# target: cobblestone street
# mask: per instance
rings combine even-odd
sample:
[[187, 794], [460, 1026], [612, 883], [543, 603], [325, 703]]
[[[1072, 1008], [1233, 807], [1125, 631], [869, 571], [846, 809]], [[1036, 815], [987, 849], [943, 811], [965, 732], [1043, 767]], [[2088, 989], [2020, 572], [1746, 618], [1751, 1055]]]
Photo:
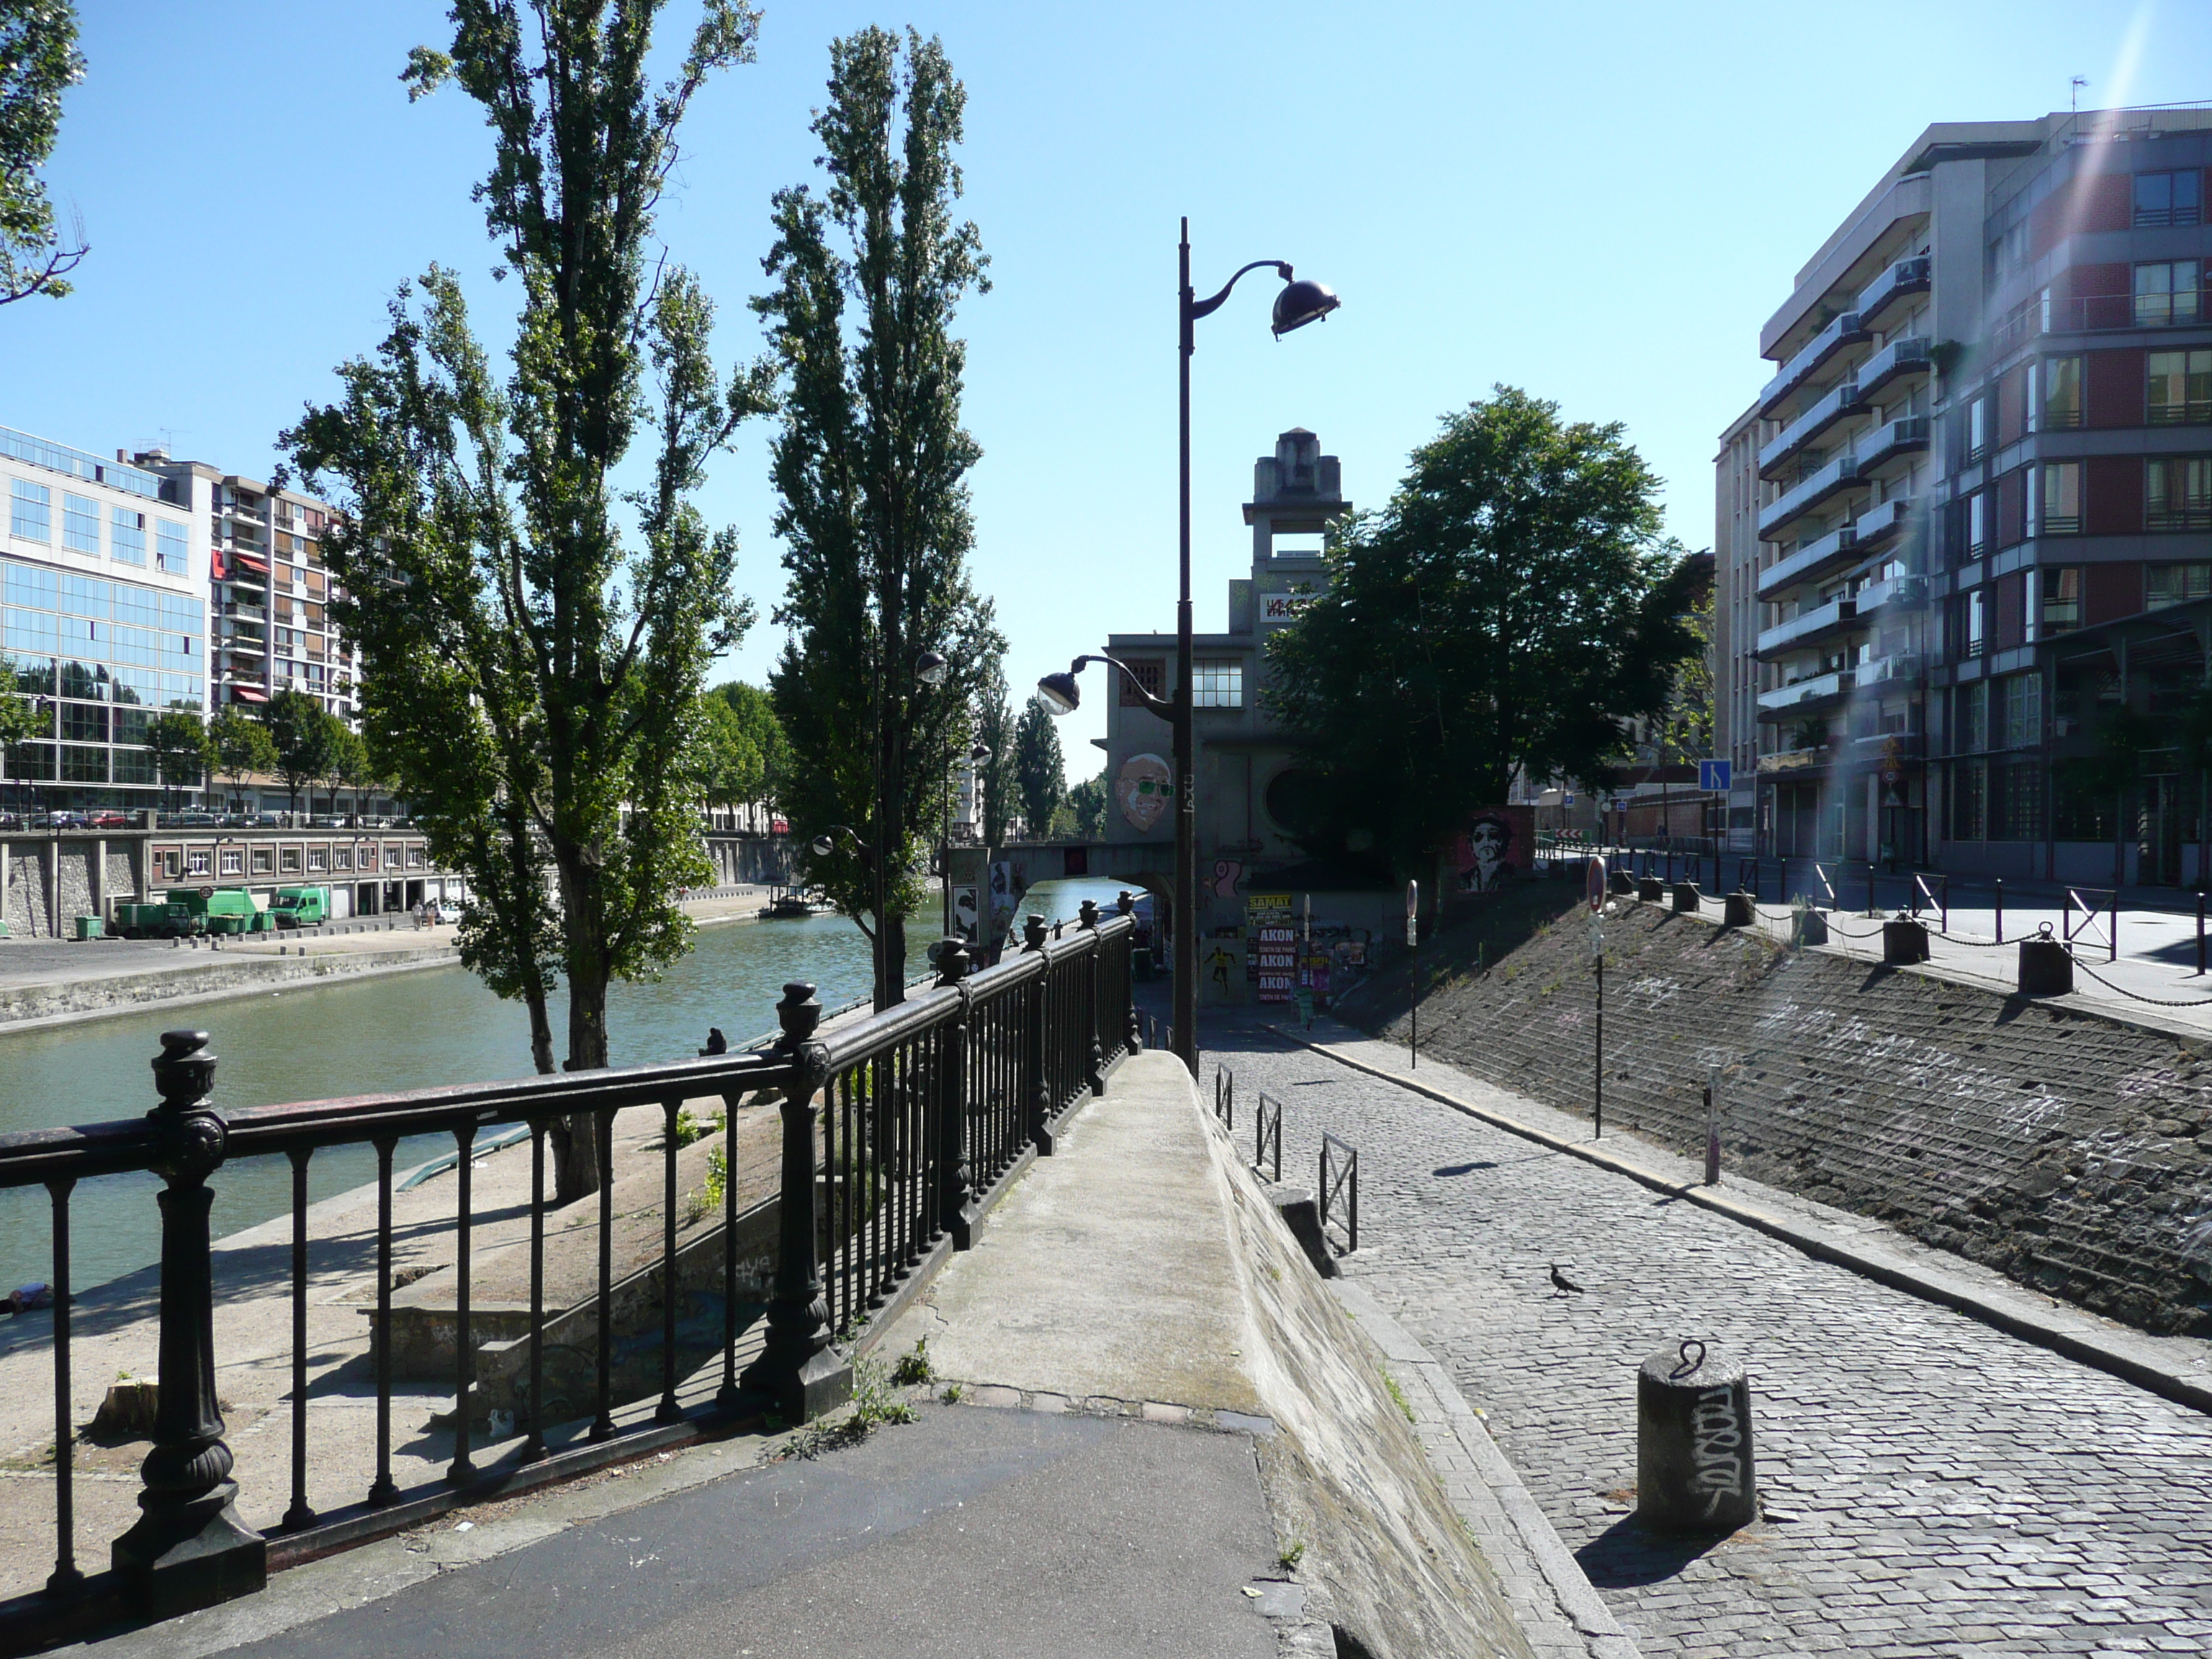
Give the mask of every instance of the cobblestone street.
[[[1209, 1011], [1201, 1086], [1211, 1093], [1217, 1061], [1236, 1073], [1238, 1135], [1249, 1147], [1255, 1091], [1283, 1101], [1285, 1180], [1310, 1188], [1324, 1128], [1360, 1152], [1360, 1250], [1346, 1264], [1373, 1296], [1446, 1364], [1595, 1586], [1649, 1656], [1995, 1655], [2212, 1653], [2212, 1521], [2201, 1496], [2212, 1482], [2212, 1419], [1956, 1314], [1809, 1257], [1777, 1241]], [[1631, 1523], [1636, 1475], [1635, 1367], [1689, 1335], [1707, 1340], [1749, 1367], [1765, 1521], [1714, 1546], [1659, 1543]], [[1420, 1076], [1466, 1098], [1557, 1128], [1559, 1115], [1424, 1060]], [[1402, 1066], [1405, 1053], [1319, 1024], [1312, 1035], [1379, 1063]], [[1589, 1293], [1554, 1293], [1547, 1275], [1554, 1261]]]

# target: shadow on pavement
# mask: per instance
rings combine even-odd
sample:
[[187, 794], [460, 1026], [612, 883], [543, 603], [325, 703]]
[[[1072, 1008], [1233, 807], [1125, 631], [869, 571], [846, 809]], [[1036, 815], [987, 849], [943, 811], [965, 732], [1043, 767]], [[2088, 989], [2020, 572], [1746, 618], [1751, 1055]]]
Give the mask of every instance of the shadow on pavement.
[[1668, 1579], [1724, 1540], [1725, 1534], [1680, 1534], [1660, 1533], [1645, 1528], [1632, 1514], [1620, 1518], [1607, 1531], [1574, 1551], [1575, 1558], [1593, 1586], [1601, 1590], [1646, 1585]]

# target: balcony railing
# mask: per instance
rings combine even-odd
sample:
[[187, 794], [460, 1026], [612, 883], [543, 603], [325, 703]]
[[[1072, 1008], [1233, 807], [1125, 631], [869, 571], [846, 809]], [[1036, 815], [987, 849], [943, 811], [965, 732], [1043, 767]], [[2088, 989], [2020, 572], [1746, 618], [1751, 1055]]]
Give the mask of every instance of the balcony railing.
[[1848, 377], [1812, 404], [1759, 451], [1759, 465], [1762, 477], [1798, 453], [1835, 422], [1864, 408], [1854, 378]]
[[1892, 340], [1859, 365], [1855, 376], [1863, 399], [1902, 375], [1929, 373], [1932, 367], [1930, 341], [1919, 336]]
[[1790, 650], [1799, 649], [1855, 623], [1857, 617], [1856, 600], [1849, 597], [1837, 599], [1761, 631], [1757, 637], [1755, 655], [1765, 659]]
[[1855, 690], [1856, 671], [1850, 667], [1829, 672], [1760, 693], [1757, 698], [1760, 720], [1773, 720], [1813, 707], [1822, 706]]
[[1893, 420], [1858, 439], [1856, 447], [1861, 479], [1871, 478], [1879, 469], [1899, 459], [1926, 452], [1929, 443], [1929, 422], [1926, 416], [1913, 416]]
[[1758, 576], [1757, 596], [1765, 600], [1799, 582], [1814, 579], [1856, 558], [1856, 531], [1846, 525], [1815, 540], [1776, 562]]
[[1890, 304], [1901, 298], [1929, 290], [1931, 276], [1930, 257], [1921, 254], [1896, 261], [1857, 295], [1856, 309], [1863, 325], [1870, 325]]
[[2040, 334], [2064, 334], [2203, 325], [2208, 317], [2201, 295], [2193, 290], [2177, 295], [2138, 296], [2128, 294], [2065, 297], [2035, 296], [2018, 306], [2002, 320], [1992, 334], [1992, 353], [2001, 353]]
[[1759, 394], [1760, 414], [1768, 416], [1834, 355], [1870, 337], [1856, 312], [1839, 314], [1787, 362]]
[[1882, 503], [1858, 517], [1854, 525], [1858, 547], [1863, 551], [1876, 547], [1905, 532], [1911, 527], [1919, 504], [1915, 498], [1898, 498]]
[[[47, 1590], [0, 1607], [0, 1648], [30, 1652], [121, 1615], [165, 1618], [260, 1590], [270, 1568], [419, 1525], [460, 1504], [573, 1474], [771, 1412], [798, 1424], [839, 1405], [851, 1394], [854, 1360], [973, 1234], [981, 1214], [1036, 1156], [1049, 1152], [1066, 1113], [1104, 1090], [1106, 1069], [1137, 1046], [1130, 972], [1134, 921], [1085, 908], [1085, 925], [1056, 941], [1034, 920], [1021, 952], [970, 978], [964, 947], [948, 947], [936, 986], [877, 1016], [825, 1030], [812, 985], [792, 984], [775, 1010], [781, 1034], [756, 1049], [664, 1064], [263, 1107], [219, 1108], [207, 1032], [167, 1033], [153, 1067], [160, 1103], [143, 1115], [127, 1098], [104, 1102], [118, 1121], [0, 1136], [0, 1188], [46, 1188], [52, 1209], [52, 1333], [56, 1441], [42, 1489], [52, 1492], [57, 1564]], [[143, 1334], [161, 1369], [138, 1522], [112, 1546], [112, 1567], [88, 1576], [78, 1567], [74, 1516], [77, 1402], [71, 1391], [71, 1189], [95, 1176], [160, 1176], [159, 1330]], [[268, 1483], [236, 1485], [216, 1395], [216, 1258], [210, 1248], [210, 1210], [240, 1160], [273, 1153], [292, 1162], [290, 1508]], [[374, 1147], [378, 1171], [372, 1328], [381, 1334], [359, 1367], [374, 1382], [374, 1455], [362, 1445], [358, 1501], [320, 1514], [308, 1503], [308, 1454], [345, 1459], [330, 1426], [355, 1408], [308, 1389], [312, 1158], [341, 1145]], [[393, 1160], [404, 1137], [448, 1136], [455, 1155], [451, 1417], [423, 1432], [452, 1449], [451, 1464], [404, 1490], [393, 1466]], [[599, 1169], [613, 1182], [617, 1113], [643, 1106], [660, 1117], [659, 1259], [623, 1286], [659, 1342], [622, 1361], [626, 1388], [617, 1389], [611, 1191], [598, 1205], [596, 1316], [546, 1309], [542, 1256], [550, 1218], [544, 1147], [563, 1122], [595, 1135]], [[471, 1318], [472, 1168], [488, 1133], [514, 1125], [532, 1141], [529, 1312], [499, 1361]], [[679, 1111], [701, 1097], [725, 1103], [720, 1243], [703, 1227], [679, 1253]], [[766, 1089], [777, 1100], [781, 1156], [768, 1198], [739, 1215], [740, 1102]], [[687, 1407], [678, 1384], [720, 1370], [720, 1392]], [[11, 1322], [17, 1351], [35, 1340], [35, 1315]], [[759, 1257], [739, 1255], [740, 1227], [759, 1237]]]
[[1924, 605], [1927, 599], [1927, 584], [1925, 577], [1916, 574], [1905, 574], [1863, 587], [1857, 596], [1858, 614], [1863, 619], [1891, 606], [1911, 608]]
[[1840, 491], [1852, 488], [1857, 481], [1856, 456], [1847, 452], [1834, 459], [1781, 495], [1760, 513], [1759, 532], [1762, 539], [1777, 539], [1774, 533]]

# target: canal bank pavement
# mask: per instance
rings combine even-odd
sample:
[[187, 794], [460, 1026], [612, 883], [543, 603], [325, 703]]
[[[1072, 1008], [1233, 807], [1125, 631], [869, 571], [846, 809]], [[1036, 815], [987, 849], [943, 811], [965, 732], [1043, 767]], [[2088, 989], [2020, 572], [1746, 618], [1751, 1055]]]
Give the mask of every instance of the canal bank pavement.
[[[1580, 1583], [1554, 1539], [1548, 1564], [1530, 1563], [1510, 1518], [1494, 1542], [1477, 1524], [1513, 1509], [1550, 1537], [1516, 1485], [1462, 1529], [1404, 1420], [1431, 1406], [1418, 1348], [1401, 1332], [1393, 1385], [1215, 1128], [1171, 1056], [1127, 1060], [980, 1224], [975, 1241], [890, 1328], [860, 1381], [880, 1398], [902, 1396], [915, 1417], [859, 1440], [817, 1428], [696, 1445], [527, 1501], [468, 1510], [417, 1532], [280, 1573], [263, 1595], [92, 1645], [118, 1659], [302, 1656], [730, 1655], [1115, 1659], [1152, 1654], [1316, 1659], [1360, 1650], [1389, 1659], [1466, 1653], [1485, 1659], [1634, 1659], [1586, 1583], [1567, 1611], [1545, 1571]], [[875, 1366], [920, 1352], [935, 1377], [897, 1390]], [[1366, 1632], [1364, 1650], [1339, 1645], [1335, 1626]], [[1523, 1600], [1548, 1616], [1516, 1620]]]
[[[459, 961], [458, 926], [417, 927], [407, 915], [337, 922], [322, 927], [226, 939], [219, 946], [210, 941], [0, 938], [0, 1032], [41, 1028], [157, 1005], [186, 1006], [312, 980], [370, 975], [453, 964]], [[702, 927], [758, 920], [773, 890], [766, 887], [720, 888], [681, 902], [685, 912]]]
[[[2201, 1389], [2212, 1377], [2202, 1341], [2149, 1338], [2044, 1298], [1866, 1220], [1724, 1175], [1719, 1194], [1799, 1234], [1806, 1249], [1693, 1201], [1699, 1170], [1656, 1147], [1608, 1130], [1599, 1149], [1638, 1168], [1641, 1179], [1572, 1155], [1589, 1144], [1589, 1124], [1454, 1070], [1322, 1018], [1307, 1031], [1276, 1031], [1251, 1011], [1208, 1011], [1205, 1073], [1231, 1069], [1247, 1150], [1255, 1092], [1282, 1103], [1285, 1172], [1313, 1170], [1324, 1130], [1359, 1149], [1360, 1249], [1343, 1261], [1350, 1278], [1443, 1364], [1607, 1604], [1648, 1656], [2200, 1654], [2212, 1650], [2212, 1525], [2197, 1495], [2212, 1474], [2212, 1417], [1866, 1273], [1893, 1268], [1935, 1294], [1953, 1291]], [[1694, 1336], [1749, 1368], [1762, 1520], [1718, 1542], [1668, 1541], [1637, 1526], [1636, 1366]], [[1416, 1088], [1549, 1137], [1510, 1133]], [[1553, 1288], [1553, 1265], [1581, 1291]]]

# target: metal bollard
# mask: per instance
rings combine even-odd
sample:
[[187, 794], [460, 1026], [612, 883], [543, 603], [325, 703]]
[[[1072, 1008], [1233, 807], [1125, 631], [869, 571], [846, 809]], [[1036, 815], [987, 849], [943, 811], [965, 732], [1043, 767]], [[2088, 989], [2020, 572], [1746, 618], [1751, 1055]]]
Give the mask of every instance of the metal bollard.
[[1656, 876], [1646, 876], [1639, 878], [1637, 886], [1637, 896], [1640, 902], [1661, 902], [1665, 896], [1664, 884]]
[[1882, 926], [1884, 963], [1887, 965], [1906, 965], [1928, 961], [1929, 953], [1927, 927], [1917, 920], [1900, 911], [1895, 918], [1886, 921]]
[[1637, 890], [1637, 881], [1626, 868], [1617, 866], [1609, 869], [1607, 876], [1607, 890], [1610, 894], [1626, 896], [1633, 895]]
[[2066, 994], [2074, 989], [2074, 958], [2063, 942], [2054, 937], [2048, 923], [2042, 924], [2038, 936], [2021, 939], [2018, 946], [2017, 988], [2021, 995], [2043, 996]]
[[1723, 896], [1724, 914], [1723, 918], [1724, 925], [1733, 927], [1752, 926], [1756, 917], [1754, 896], [1749, 892], [1741, 890]]
[[1671, 1352], [1663, 1350], [1644, 1361], [1638, 1378], [1638, 1520], [1649, 1528], [1674, 1531], [1733, 1531], [1759, 1518], [1748, 1379], [1740, 1364], [1711, 1356], [1704, 1342], [1689, 1338]]
[[1700, 902], [1699, 890], [1694, 883], [1680, 882], [1673, 884], [1671, 890], [1672, 910], [1677, 914], [1694, 914], [1698, 911]]

